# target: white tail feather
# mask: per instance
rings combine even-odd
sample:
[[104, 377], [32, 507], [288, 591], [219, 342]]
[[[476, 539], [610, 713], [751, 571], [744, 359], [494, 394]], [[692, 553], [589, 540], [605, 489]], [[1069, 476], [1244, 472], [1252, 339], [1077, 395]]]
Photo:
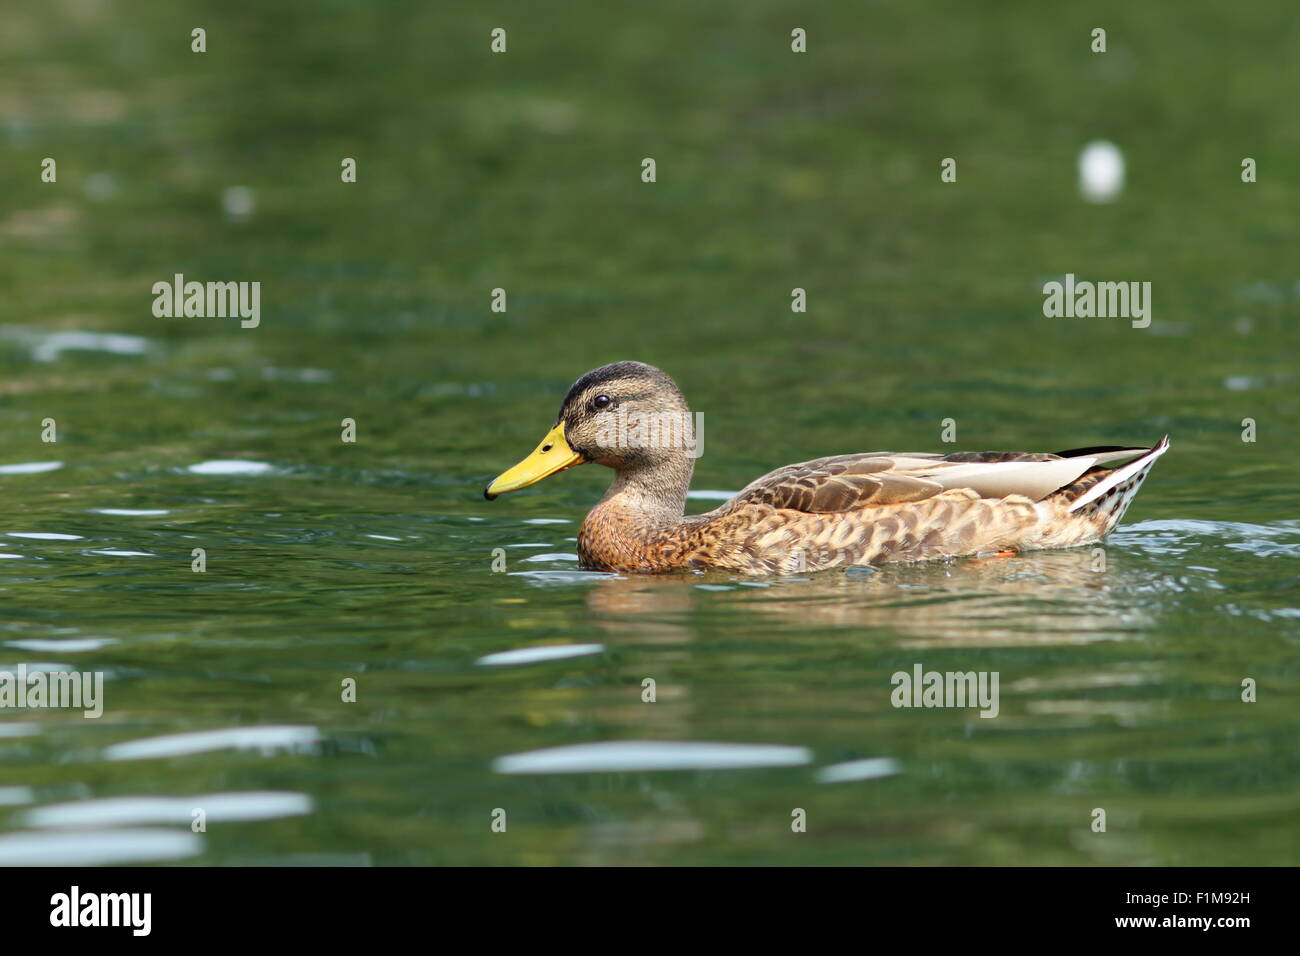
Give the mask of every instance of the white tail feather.
[[1085, 494], [1070, 505], [1070, 512], [1076, 511], [1103, 496], [1112, 490], [1145, 471], [1170, 447], [1167, 435], [1149, 452], [1131, 463], [1116, 470], [1094, 486]]

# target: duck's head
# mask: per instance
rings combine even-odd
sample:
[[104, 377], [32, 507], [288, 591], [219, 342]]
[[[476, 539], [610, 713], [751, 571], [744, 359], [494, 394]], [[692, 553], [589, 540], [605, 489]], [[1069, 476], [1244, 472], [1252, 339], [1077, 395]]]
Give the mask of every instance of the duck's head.
[[622, 473], [657, 470], [686, 461], [688, 472], [697, 446], [686, 401], [672, 379], [662, 371], [644, 363], [625, 361], [606, 365], [585, 374], [574, 383], [562, 403], [556, 422], [533, 453], [492, 481], [485, 489], [484, 496], [490, 501], [501, 494], [526, 487], [554, 474], [583, 463], [599, 463]]

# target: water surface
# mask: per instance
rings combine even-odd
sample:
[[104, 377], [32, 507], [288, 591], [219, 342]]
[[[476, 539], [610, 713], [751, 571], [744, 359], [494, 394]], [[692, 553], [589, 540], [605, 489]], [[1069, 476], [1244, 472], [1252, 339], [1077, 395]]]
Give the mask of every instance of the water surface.
[[[0, 863], [379, 864], [1295, 864], [1300, 805], [1300, 418], [1297, 414], [1297, 125], [1277, 80], [1298, 54], [1294, 7], [1063, 10], [937, 4], [921, 26], [914, 3], [831, 4], [802, 16], [813, 45], [805, 58], [788, 53], [791, 13], [783, 3], [630, 5], [220, 4], [203, 9], [210, 52], [188, 52], [193, 13], [167, 4], [106, 2], [13, 12], [1, 43], [13, 83], [0, 100], [1, 371], [0, 665], [103, 672], [105, 715], [34, 709], [0, 712]], [[630, 357], [675, 375], [706, 425], [695, 488], [731, 492], [772, 467], [821, 455], [875, 449], [1060, 448], [1173, 439], [1099, 565], [1091, 549], [755, 580], [720, 573], [641, 578], [579, 572], [574, 537], [609, 475], [590, 466], [488, 504], [481, 487], [537, 444], [571, 381], [590, 367]], [[1153, 282], [1155, 320], [1143, 331], [1122, 320], [1043, 318], [1041, 283], [1064, 273]], [[150, 286], [179, 272], [196, 279], [262, 281], [263, 321], [153, 318]], [[924, 669], [999, 672], [1000, 713], [893, 708], [891, 674]], [[1076, 153], [1100, 135], [1123, 148], [1130, 172], [1122, 200], [1104, 207], [1079, 200]], [[1098, 17], [1110, 25], [1111, 53], [1095, 59], [1083, 40]], [[510, 53], [492, 59], [486, 39], [499, 20], [510, 28]], [[59, 157], [58, 184], [36, 181], [43, 156]], [[1259, 158], [1260, 182], [1239, 182], [1240, 156]], [[939, 159], [958, 157], [958, 183], [938, 183]], [[358, 183], [338, 181], [343, 156], [358, 158]], [[639, 182], [642, 157], [658, 158], [658, 183]], [[808, 290], [809, 311], [789, 311], [793, 287]], [[508, 290], [507, 312], [489, 310], [496, 287]]]

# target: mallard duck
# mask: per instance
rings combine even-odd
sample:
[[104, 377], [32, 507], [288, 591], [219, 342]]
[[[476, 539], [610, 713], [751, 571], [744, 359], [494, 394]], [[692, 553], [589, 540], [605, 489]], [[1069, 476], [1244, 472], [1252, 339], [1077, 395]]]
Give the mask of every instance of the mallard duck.
[[711, 568], [755, 574], [789, 573], [886, 562], [1076, 546], [1101, 540], [1121, 519], [1154, 462], [1170, 446], [1167, 437], [1151, 448], [1104, 446], [1050, 453], [962, 452], [948, 454], [875, 452], [832, 456], [782, 467], [752, 482], [724, 504], [704, 514], [685, 516], [684, 509], [695, 460], [688, 405], [673, 380], [658, 368], [626, 360], [598, 368], [578, 378], [565, 397], [554, 425], [533, 453], [492, 481], [483, 492], [488, 501], [585, 462], [602, 464], [616, 472], [608, 491], [582, 522], [578, 536], [579, 561], [587, 569], [634, 573], [664, 572], [684, 568]]

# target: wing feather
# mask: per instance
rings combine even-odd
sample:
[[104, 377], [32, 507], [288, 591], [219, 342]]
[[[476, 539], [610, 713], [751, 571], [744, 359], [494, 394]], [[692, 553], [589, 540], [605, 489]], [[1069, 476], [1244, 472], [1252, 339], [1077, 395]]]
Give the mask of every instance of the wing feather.
[[752, 482], [720, 510], [729, 510], [749, 503], [813, 514], [841, 513], [867, 507], [894, 505], [923, 500], [953, 489], [973, 489], [981, 498], [1002, 499], [1016, 494], [1037, 501], [1072, 483], [1097, 462], [1097, 456], [1064, 457], [1043, 453], [991, 452], [962, 452], [944, 456], [922, 453], [869, 453], [828, 457], [782, 467]]

